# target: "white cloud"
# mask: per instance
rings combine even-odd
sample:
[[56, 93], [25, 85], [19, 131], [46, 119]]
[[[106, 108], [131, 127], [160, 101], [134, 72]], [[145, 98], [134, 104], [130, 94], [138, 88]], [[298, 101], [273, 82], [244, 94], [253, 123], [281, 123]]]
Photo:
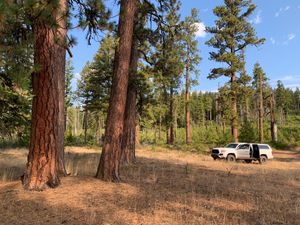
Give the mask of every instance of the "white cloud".
[[289, 33], [291, 34], [288, 34], [287, 39], [282, 43], [285, 45], [289, 45], [287, 44], [297, 36], [293, 33]]
[[288, 40], [293, 40], [296, 36], [296, 35], [292, 33], [288, 35]]
[[202, 22], [198, 23], [195, 24], [197, 28], [196, 36], [202, 38], [204, 38], [207, 34], [205, 26], [206, 25]]
[[279, 80], [285, 83], [285, 85], [291, 84], [292, 83], [296, 83], [300, 82], [300, 75], [279, 75], [281, 76], [276, 76], [276, 78], [275, 78], [270, 81], [272, 84], [276, 84], [278, 80]]
[[296, 84], [289, 84], [284, 86], [287, 88], [289, 88], [293, 90], [294, 91], [297, 89], [295, 88], [300, 88], [300, 83]]
[[283, 77], [279, 80], [283, 81], [287, 81], [294, 82], [300, 81], [300, 76], [298, 75], [288, 75]]
[[273, 45], [277, 43], [276, 42], [274, 38], [272, 37], [271, 36], [270, 40]]
[[281, 14], [289, 10], [290, 8], [289, 4], [288, 6], [283, 7], [279, 9], [279, 11], [275, 13], [275, 17], [279, 17], [280, 15]]

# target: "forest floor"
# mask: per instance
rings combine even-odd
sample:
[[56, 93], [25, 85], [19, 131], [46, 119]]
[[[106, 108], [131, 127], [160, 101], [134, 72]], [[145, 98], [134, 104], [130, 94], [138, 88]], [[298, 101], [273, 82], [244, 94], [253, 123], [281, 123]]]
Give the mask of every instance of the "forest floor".
[[19, 178], [23, 171], [27, 153], [26, 149], [12, 149], [0, 150], [0, 224], [41, 225], [68, 224], [73, 225], [92, 224], [103, 225], [168, 224], [172, 225], [183, 224], [222, 224], [226, 225], [247, 224], [300, 224], [300, 150], [286, 151], [274, 151], [275, 159], [263, 165], [256, 163], [249, 164], [243, 163], [227, 163], [223, 161], [213, 161], [210, 156], [151, 147], [145, 147], [137, 150], [137, 164], [123, 167], [121, 171], [123, 183], [108, 183], [94, 178], [100, 155], [97, 149], [73, 147], [66, 147], [66, 166], [71, 175], [61, 179], [61, 185], [55, 189], [51, 189], [41, 192], [29, 192], [23, 190]]

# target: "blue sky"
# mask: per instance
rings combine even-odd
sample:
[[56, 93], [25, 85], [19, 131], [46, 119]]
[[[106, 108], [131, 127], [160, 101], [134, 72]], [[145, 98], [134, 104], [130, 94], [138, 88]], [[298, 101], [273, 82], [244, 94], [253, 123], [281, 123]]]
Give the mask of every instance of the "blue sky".
[[[249, 74], [252, 74], [253, 66], [256, 62], [260, 63], [270, 80], [269, 81], [272, 86], [276, 86], [277, 80], [282, 80], [286, 87], [294, 89], [300, 86], [300, 0], [252, 0], [258, 6], [253, 15], [249, 18], [256, 30], [258, 37], [262, 37], [266, 38], [265, 44], [259, 47], [250, 46], [246, 51], [246, 68]], [[212, 12], [213, 8], [224, 3], [222, 0], [205, 1], [199, 0], [182, 0], [182, 7], [181, 14], [182, 18], [189, 15], [192, 8], [196, 8], [201, 12], [199, 16], [203, 24], [199, 28], [198, 36], [199, 46], [199, 52], [202, 60], [198, 67], [200, 71], [199, 85], [193, 88], [194, 90], [211, 91], [216, 91], [219, 85], [222, 85], [228, 80], [220, 78], [215, 80], [208, 80], [207, 77], [211, 69], [218, 65], [214, 62], [209, 60], [209, 51], [214, 50], [205, 45], [205, 41], [209, 39], [211, 35], [204, 33], [203, 26], [213, 26], [216, 19]], [[77, 79], [83, 67], [88, 60], [91, 60], [99, 47], [99, 42], [95, 41], [89, 46], [85, 38], [85, 33], [78, 29], [69, 32], [77, 38], [78, 44], [72, 49], [73, 55], [73, 64], [75, 68], [76, 77]], [[113, 15], [116, 15], [119, 9], [118, 5], [114, 4], [115, 1], [106, 0], [107, 6], [113, 11]], [[75, 79], [72, 84], [75, 85], [76, 81]]]

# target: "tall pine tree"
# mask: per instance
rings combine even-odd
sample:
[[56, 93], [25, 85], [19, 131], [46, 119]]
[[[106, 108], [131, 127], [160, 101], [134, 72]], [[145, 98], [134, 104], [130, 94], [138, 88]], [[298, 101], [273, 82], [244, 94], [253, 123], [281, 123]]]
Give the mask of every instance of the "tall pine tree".
[[218, 18], [215, 22], [215, 26], [207, 28], [207, 31], [213, 35], [213, 37], [205, 43], [208, 45], [218, 50], [215, 52], [210, 52], [210, 59], [220, 63], [224, 63], [226, 66], [212, 69], [208, 77], [211, 79], [215, 79], [224, 76], [228, 77], [230, 79], [231, 111], [231, 128], [234, 141], [238, 143], [238, 127], [239, 127], [237, 107], [238, 76], [237, 74], [243, 67], [244, 62], [240, 58], [241, 51], [242, 51], [248, 46], [254, 45], [256, 46], [262, 44], [265, 40], [257, 38], [254, 29], [248, 20], [248, 18], [254, 11], [256, 7], [250, 0], [224, 0], [224, 6], [218, 6], [214, 9], [214, 13]]

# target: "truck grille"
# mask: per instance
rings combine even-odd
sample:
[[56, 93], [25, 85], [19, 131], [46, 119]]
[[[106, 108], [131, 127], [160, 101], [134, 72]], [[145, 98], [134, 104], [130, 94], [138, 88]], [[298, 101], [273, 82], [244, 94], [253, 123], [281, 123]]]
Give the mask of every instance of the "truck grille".
[[219, 152], [219, 150], [215, 149], [214, 150], [213, 148], [212, 153], [218, 154]]

